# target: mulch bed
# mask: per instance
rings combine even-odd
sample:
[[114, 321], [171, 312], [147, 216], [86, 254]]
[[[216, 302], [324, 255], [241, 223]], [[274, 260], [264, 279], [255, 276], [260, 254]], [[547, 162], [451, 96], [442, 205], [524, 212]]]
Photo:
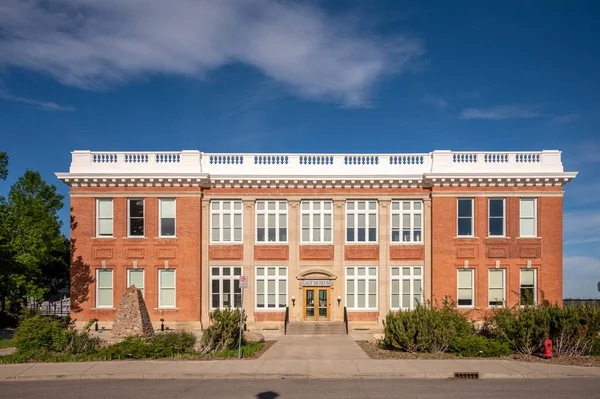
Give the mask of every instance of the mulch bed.
[[372, 359], [401, 359], [408, 360], [431, 359], [483, 359], [506, 360], [530, 362], [549, 364], [569, 365], [591, 367], [600, 367], [600, 357], [593, 356], [571, 357], [556, 357], [549, 359], [545, 359], [541, 357], [516, 354], [515, 355], [492, 358], [472, 357], [460, 357], [450, 353], [442, 353], [438, 354], [430, 353], [422, 353], [414, 354], [410, 353], [384, 349], [368, 341], [356, 341], [366, 354]]

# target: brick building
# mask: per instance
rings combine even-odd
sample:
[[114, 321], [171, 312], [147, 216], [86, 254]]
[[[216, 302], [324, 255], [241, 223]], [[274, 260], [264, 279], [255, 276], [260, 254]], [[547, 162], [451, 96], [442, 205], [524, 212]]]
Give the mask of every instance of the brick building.
[[282, 328], [287, 306], [291, 321], [342, 321], [346, 312], [351, 328], [379, 328], [388, 310], [409, 309], [424, 301], [452, 298], [461, 309], [473, 310], [475, 316], [494, 306], [513, 306], [523, 302], [538, 302], [543, 297], [553, 302], [562, 300], [562, 214], [563, 186], [577, 175], [563, 171], [560, 151], [522, 152], [464, 152], [436, 151], [425, 154], [336, 155], [254, 154], [208, 154], [197, 151], [121, 153], [74, 151], [69, 173], [57, 173], [58, 178], [70, 186], [72, 224], [71, 235], [75, 247], [72, 264], [72, 316], [82, 323], [93, 318], [110, 328], [123, 290], [132, 283], [142, 290], [153, 322], [158, 325], [161, 318], [175, 328], [198, 328], [206, 325], [212, 308], [239, 306], [241, 299], [239, 276], [247, 276], [250, 284], [243, 297], [249, 328]]

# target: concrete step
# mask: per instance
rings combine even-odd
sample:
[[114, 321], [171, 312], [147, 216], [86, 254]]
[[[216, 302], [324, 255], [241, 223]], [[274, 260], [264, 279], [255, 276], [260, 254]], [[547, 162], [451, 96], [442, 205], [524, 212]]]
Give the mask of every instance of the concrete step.
[[287, 335], [346, 335], [346, 328], [344, 323], [340, 322], [290, 322], [287, 327]]

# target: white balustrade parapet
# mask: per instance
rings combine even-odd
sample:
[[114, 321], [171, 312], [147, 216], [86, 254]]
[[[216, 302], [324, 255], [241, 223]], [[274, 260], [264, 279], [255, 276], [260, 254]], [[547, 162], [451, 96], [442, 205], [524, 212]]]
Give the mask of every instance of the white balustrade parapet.
[[218, 178], [234, 177], [305, 176], [334, 177], [347, 176], [393, 176], [397, 177], [406, 176], [487, 174], [515, 175], [522, 174], [533, 175], [562, 174], [563, 170], [560, 151], [519, 152], [457, 152], [441, 150], [420, 154], [229, 154], [204, 153], [194, 150], [186, 150], [178, 152], [107, 152], [73, 151], [70, 174], [85, 175], [100, 175], [205, 174]]

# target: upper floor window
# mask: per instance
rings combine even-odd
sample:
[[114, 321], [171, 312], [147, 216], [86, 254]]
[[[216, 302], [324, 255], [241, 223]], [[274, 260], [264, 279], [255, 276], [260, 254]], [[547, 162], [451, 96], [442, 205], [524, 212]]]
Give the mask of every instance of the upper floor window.
[[474, 236], [474, 198], [458, 198], [457, 203], [458, 212], [457, 213], [457, 236]]
[[112, 198], [98, 198], [97, 201], [97, 215], [96, 228], [98, 237], [113, 237], [113, 202]]
[[139, 198], [134, 199], [128, 199], [128, 237], [144, 237], [144, 200]]
[[242, 201], [224, 200], [213, 200], [211, 203], [211, 242], [242, 242]]
[[537, 237], [537, 198], [520, 198], [520, 237]]
[[174, 198], [164, 198], [159, 200], [159, 236], [164, 237], [171, 237], [175, 236], [176, 214], [176, 202]]
[[378, 205], [377, 201], [353, 200], [346, 202], [346, 242], [377, 242], [377, 227]]
[[391, 267], [391, 309], [413, 309], [418, 305], [422, 303], [422, 267]]
[[488, 233], [490, 237], [495, 236], [505, 236], [505, 198], [490, 198], [488, 203], [489, 213], [488, 227], [489, 231]]
[[287, 242], [287, 201], [256, 201], [256, 242]]
[[423, 204], [419, 199], [418, 201], [391, 201], [391, 242], [422, 242], [422, 212]]
[[302, 243], [332, 243], [333, 204], [332, 201], [324, 200], [326, 201], [301, 201], [301, 239]]

